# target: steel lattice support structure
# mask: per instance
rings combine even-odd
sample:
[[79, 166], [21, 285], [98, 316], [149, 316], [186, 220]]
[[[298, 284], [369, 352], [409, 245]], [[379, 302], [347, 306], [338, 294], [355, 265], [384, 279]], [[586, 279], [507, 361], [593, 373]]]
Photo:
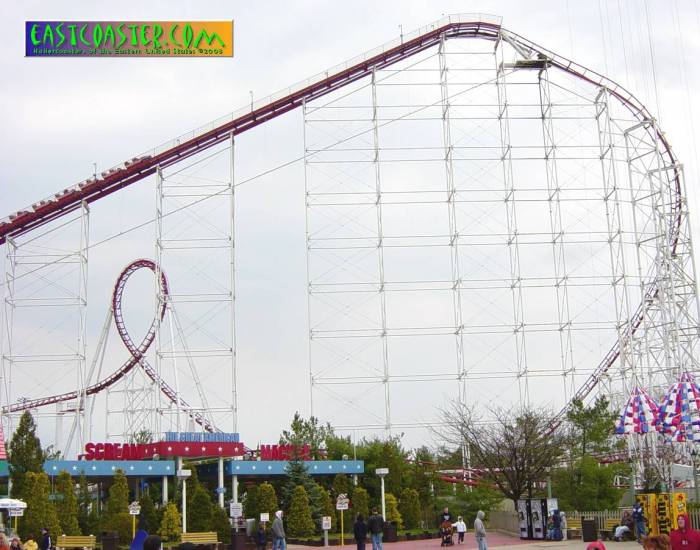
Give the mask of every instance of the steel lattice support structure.
[[[27, 401], [24, 393], [26, 386], [19, 389], [14, 379], [17, 375], [26, 376], [28, 368], [34, 380], [46, 379], [42, 369], [49, 369], [57, 375], [74, 377], [76, 390], [71, 400], [57, 405], [55, 412], [43, 412], [42, 416], [55, 417], [60, 438], [64, 433], [62, 428], [64, 417], [70, 422], [66, 441], [56, 440], [56, 447], [67, 453], [82, 446], [88, 434], [88, 424], [85, 413], [88, 378], [86, 366], [86, 329], [89, 232], [89, 206], [83, 201], [75, 217], [67, 222], [50, 224], [41, 232], [8, 239], [6, 248], [2, 367], [2, 384], [3, 402], [8, 403]], [[35, 325], [52, 325], [54, 333], [41, 337], [41, 346], [32, 346], [35, 336], [28, 327], [29, 322]], [[18, 411], [3, 415], [5, 433], [12, 433], [22, 411]]]
[[[390, 432], [435, 424], [434, 407], [450, 398], [482, 408], [510, 402], [543, 403], [559, 409], [560, 421], [571, 398], [588, 399], [596, 389], [621, 400], [637, 382], [658, 392], [682, 370], [697, 371], [698, 310], [695, 271], [682, 168], [654, 118], [636, 98], [614, 82], [505, 29], [494, 18], [453, 15], [232, 114], [0, 220], [0, 242], [8, 242], [8, 251], [47, 223], [147, 177], [155, 176], [156, 200], [155, 264], [175, 281], [169, 295], [155, 287], [156, 325], [153, 373], [138, 353], [107, 378], [58, 394], [18, 403], [14, 390], [5, 391], [4, 415], [40, 406], [80, 401], [110, 387], [110, 413], [124, 416], [123, 424], [107, 432], [129, 436], [145, 426], [152, 433], [183, 424], [178, 376], [188, 376], [196, 398], [188, 397], [187, 417], [210, 426], [237, 422], [235, 313], [234, 138], [296, 108], [303, 108], [310, 361], [312, 412], [342, 429]], [[8, 288], [3, 377], [7, 385], [16, 360], [16, 263], [8, 260]], [[225, 405], [209, 406], [200, 389], [208, 383], [217, 391], [226, 386]], [[164, 393], [162, 381], [175, 378], [175, 388]], [[96, 353], [90, 372], [103, 363]], [[106, 342], [110, 315], [100, 338]], [[78, 376], [86, 378], [84, 358]], [[216, 375], [231, 375], [225, 384]]]

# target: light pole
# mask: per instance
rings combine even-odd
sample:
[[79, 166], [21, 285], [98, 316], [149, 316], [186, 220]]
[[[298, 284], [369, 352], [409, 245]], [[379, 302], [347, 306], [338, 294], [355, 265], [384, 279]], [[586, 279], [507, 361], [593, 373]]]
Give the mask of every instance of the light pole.
[[186, 483], [187, 479], [191, 476], [191, 470], [181, 469], [177, 471], [177, 478], [183, 482], [182, 501], [182, 525], [183, 533], [187, 533], [186, 496]]
[[385, 497], [385, 489], [384, 480], [385, 476], [389, 473], [389, 468], [377, 468], [374, 473], [379, 476], [381, 481], [381, 499], [382, 517], [385, 522], [386, 520]]
[[547, 498], [550, 499], [552, 498], [551, 474], [551, 468], [547, 467], [546, 471], [547, 473]]
[[695, 496], [695, 501], [696, 503], [700, 502], [700, 488], [698, 484], [698, 464], [699, 454], [697, 449], [693, 448], [691, 451], [692, 460], [693, 468], [694, 488]]

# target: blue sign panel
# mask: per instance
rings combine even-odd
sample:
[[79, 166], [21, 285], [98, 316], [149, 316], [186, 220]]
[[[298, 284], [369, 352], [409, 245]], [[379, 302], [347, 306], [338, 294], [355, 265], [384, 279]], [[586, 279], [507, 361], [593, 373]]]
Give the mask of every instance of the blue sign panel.
[[131, 476], [144, 477], [152, 476], [175, 475], [176, 470], [175, 461], [101, 461], [69, 460], [52, 460], [44, 462], [44, 470], [49, 476], [57, 475], [62, 471], [66, 471], [73, 476], [78, 476], [84, 473], [87, 476], [115, 476], [116, 470], [121, 469], [127, 477]]
[[[227, 462], [225, 466], [225, 471], [226, 475], [252, 476], [253, 475], [263, 476], [280, 475], [285, 475], [288, 461], [257, 461], [233, 460]], [[364, 473], [364, 461], [360, 460], [341, 460], [339, 461], [308, 461], [304, 462], [310, 475], [334, 475], [339, 473], [352, 474], [360, 474]]]

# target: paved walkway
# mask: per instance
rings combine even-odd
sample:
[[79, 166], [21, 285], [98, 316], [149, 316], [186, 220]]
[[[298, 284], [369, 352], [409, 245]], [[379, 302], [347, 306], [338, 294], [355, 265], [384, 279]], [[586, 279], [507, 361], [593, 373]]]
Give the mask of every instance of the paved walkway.
[[[527, 546], [527, 550], [584, 550], [587, 544], [578, 539], [563, 541], [533, 541], [525, 540], [498, 533], [489, 533], [487, 540], [489, 550], [496, 548], [504, 549]], [[384, 543], [384, 550], [441, 550], [439, 538], [425, 540], [405, 541], [394, 543]], [[615, 542], [605, 541], [606, 550], [638, 550], [642, 547], [633, 541], [621, 542]], [[455, 544], [451, 549], [456, 550], [464, 549], [470, 550], [478, 547], [474, 538], [469, 536], [468, 532], [464, 545]], [[351, 550], [356, 548], [355, 544], [346, 540], [345, 548]], [[291, 549], [306, 549], [311, 547], [297, 545], [287, 545]], [[366, 550], [371, 550], [371, 543], [367, 543]], [[521, 547], [517, 550], [526, 550]], [[336, 546], [333, 548], [342, 548]]]

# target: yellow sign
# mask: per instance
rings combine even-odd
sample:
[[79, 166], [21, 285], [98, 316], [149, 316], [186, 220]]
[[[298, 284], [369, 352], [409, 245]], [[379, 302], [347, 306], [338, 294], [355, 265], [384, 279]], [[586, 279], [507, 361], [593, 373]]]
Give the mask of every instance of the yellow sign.
[[657, 521], [657, 507], [656, 494], [650, 493], [652, 494], [640, 494], [636, 495], [636, 500], [641, 504], [646, 522], [646, 535], [658, 535], [659, 533]]
[[678, 530], [678, 525], [677, 521], [679, 516], [687, 513], [687, 495], [684, 493], [673, 493], [673, 528]]
[[668, 493], [661, 493], [657, 495], [657, 528], [659, 534], [669, 534], [674, 526], [674, 519], [671, 495]]

